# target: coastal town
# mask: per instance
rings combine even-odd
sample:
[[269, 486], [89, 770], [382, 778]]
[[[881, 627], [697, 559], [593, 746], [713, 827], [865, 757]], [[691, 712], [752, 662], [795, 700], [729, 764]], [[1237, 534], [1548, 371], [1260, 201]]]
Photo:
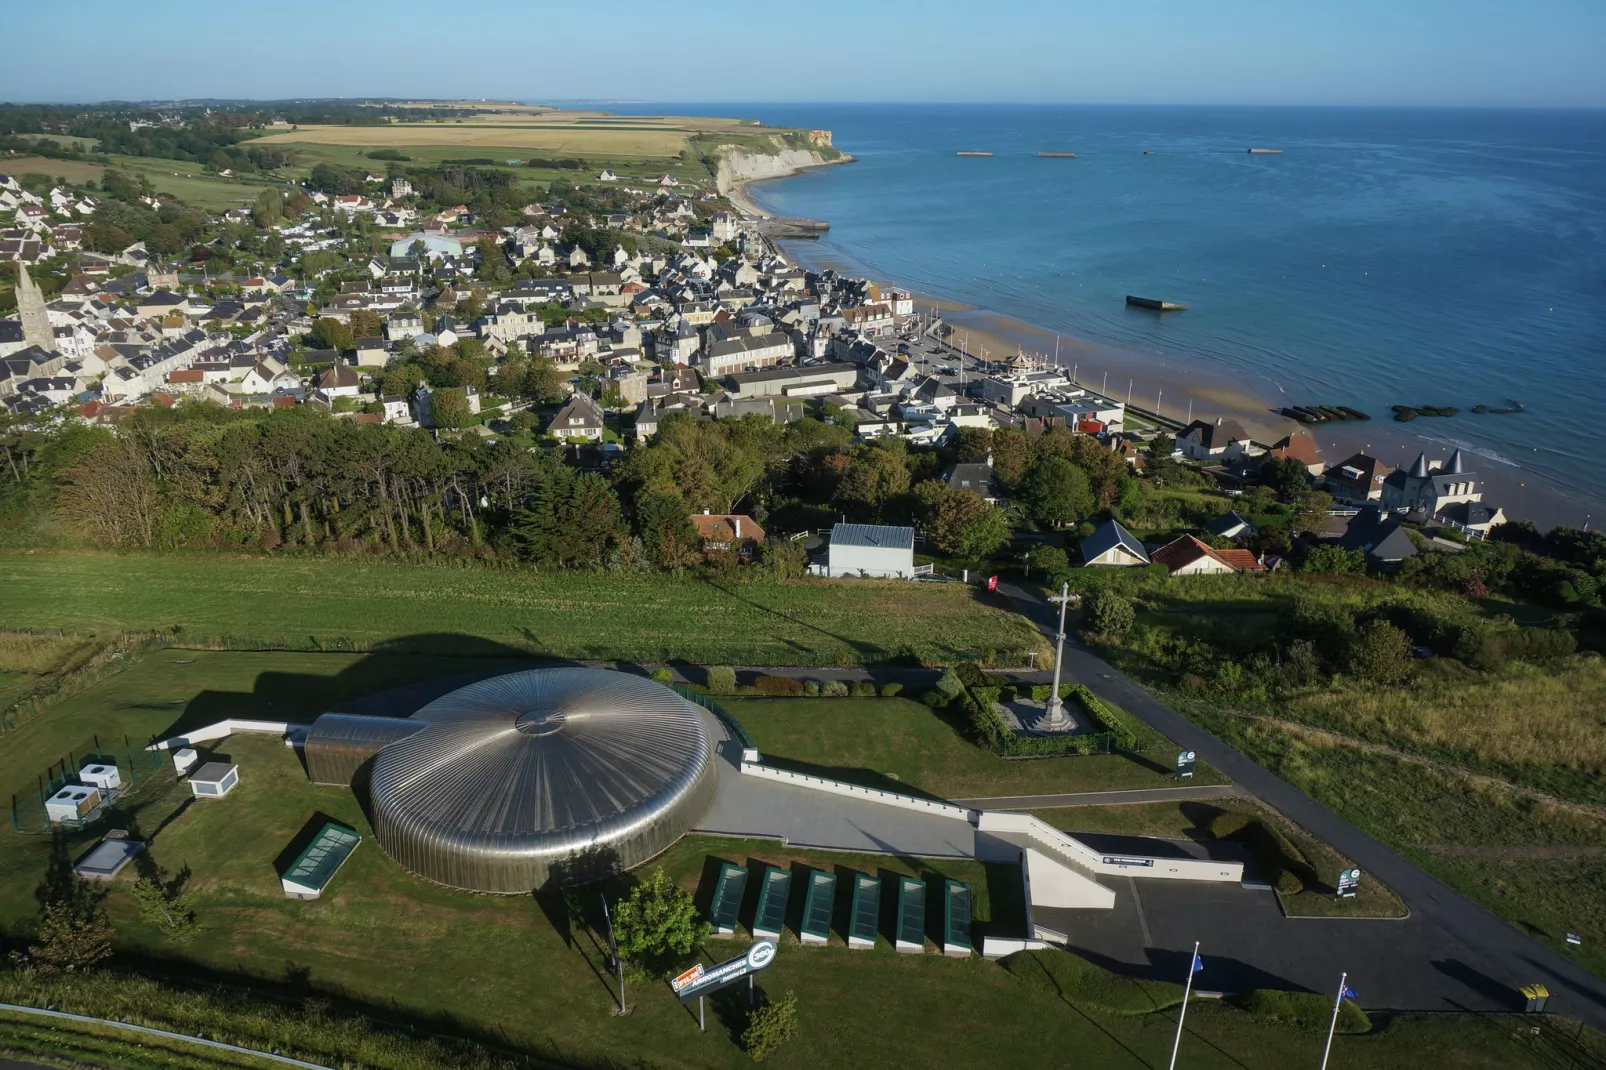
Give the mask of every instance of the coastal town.
[[[0, 176], [0, 209], [15, 225], [0, 234], [0, 254], [16, 271], [16, 318], [0, 320], [0, 403], [18, 418], [114, 425], [140, 406], [215, 405], [234, 410], [308, 406], [357, 423], [385, 423], [442, 436], [535, 436], [579, 468], [605, 471], [677, 413], [696, 420], [824, 418], [862, 443], [897, 438], [911, 447], [967, 450], [946, 477], [956, 491], [976, 494], [989, 508], [1009, 504], [983, 444], [997, 428], [1037, 437], [1055, 428], [1092, 439], [1138, 473], [1156, 457], [1193, 466], [1231, 496], [1258, 482], [1269, 461], [1308, 474], [1305, 487], [1330, 494], [1329, 515], [1309, 534], [1367, 554], [1370, 564], [1390, 568], [1418, 551], [1406, 532], [1424, 529], [1480, 539], [1507, 519], [1463, 453], [1397, 470], [1364, 453], [1329, 460], [1302, 430], [1262, 443], [1231, 418], [1179, 424], [1078, 383], [1063, 367], [1024, 353], [1001, 359], [968, 353], [953, 329], [906, 290], [793, 264], [761, 224], [712, 188], [683, 186], [673, 175], [632, 183], [606, 168], [552, 196], [517, 205], [517, 222], [492, 229], [466, 204], [444, 204], [417, 191], [404, 173], [338, 173], [326, 168], [296, 189], [264, 191], [254, 207], [186, 219], [197, 240], [180, 256], [141, 240], [94, 252], [97, 208], [116, 193]], [[1246, 552], [1232, 568], [1277, 568], [1287, 540], [1255, 544], [1253, 525], [1214, 523], [1177, 539], [1202, 548], [1197, 535]], [[1189, 571], [1227, 569], [1227, 557], [1199, 550]], [[177, 208], [135, 188], [136, 203], [159, 213]], [[47, 299], [30, 272], [66, 280]]]
[[[1093, 1067], [1314, 1065], [1323, 1043], [1343, 1066], [1591, 1066], [1606, 1046], [1602, 696], [1606, 689], [1606, 535], [1510, 515], [1472, 449], [1412, 448], [1410, 460], [1326, 438], [1325, 422], [1368, 418], [1339, 406], [1211, 410], [1169, 378], [1160, 392], [1006, 340], [971, 309], [828, 261], [830, 220], [769, 216], [745, 185], [850, 162], [828, 132], [715, 117], [617, 115], [512, 102], [340, 100], [0, 107], [0, 808], [0, 1068], [11, 1058], [135, 1067], [158, 1042], [196, 1066], [278, 1064], [392, 1070], [861, 1061], [871, 1065], [1052, 1065], [1074, 1049]], [[1177, 303], [1131, 297], [1121, 313], [1152, 326]]]

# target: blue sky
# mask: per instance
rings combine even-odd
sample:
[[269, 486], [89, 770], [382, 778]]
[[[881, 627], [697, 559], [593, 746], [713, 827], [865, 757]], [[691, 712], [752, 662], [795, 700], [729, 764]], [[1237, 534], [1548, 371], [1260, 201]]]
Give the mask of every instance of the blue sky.
[[0, 71], [0, 100], [85, 100], [189, 97], [391, 96], [732, 101], [975, 101], [1606, 106], [1606, 1], [1590, 0], [927, 0], [807, 0], [800, 2], [693, 0], [677, 5], [585, 0], [458, 0], [282, 0], [271, 5], [159, 0], [137, 5], [88, 0], [68, 5], [8, 1], [4, 21], [13, 47]]

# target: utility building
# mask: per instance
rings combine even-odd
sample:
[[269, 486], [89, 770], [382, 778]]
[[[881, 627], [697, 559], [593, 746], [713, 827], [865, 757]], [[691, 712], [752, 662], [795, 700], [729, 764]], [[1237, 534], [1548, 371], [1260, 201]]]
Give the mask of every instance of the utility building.
[[824, 563], [812, 565], [811, 572], [830, 577], [856, 576], [911, 579], [917, 574], [913, 558], [915, 532], [912, 527], [905, 527], [839, 523], [833, 527]]

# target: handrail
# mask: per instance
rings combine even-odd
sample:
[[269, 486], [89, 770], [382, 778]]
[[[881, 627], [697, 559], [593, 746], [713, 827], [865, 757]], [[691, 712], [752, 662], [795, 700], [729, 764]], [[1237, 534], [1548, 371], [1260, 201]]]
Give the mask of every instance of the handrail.
[[742, 725], [729, 711], [706, 695], [679, 684], [670, 684], [671, 689], [683, 698], [713, 713], [727, 728], [731, 730], [744, 749], [756, 750], [756, 746]]
[[311, 1070], [334, 1070], [331, 1067], [254, 1049], [181, 1033], [112, 1020], [6, 1003], [0, 1003], [0, 1011], [35, 1015], [132, 1031], [147, 1035], [245, 1054], [253, 1057]]

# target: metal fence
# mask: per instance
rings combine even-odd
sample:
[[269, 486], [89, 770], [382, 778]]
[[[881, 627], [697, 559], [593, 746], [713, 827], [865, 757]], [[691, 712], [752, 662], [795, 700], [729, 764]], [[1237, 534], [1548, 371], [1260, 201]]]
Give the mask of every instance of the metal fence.
[[[126, 816], [131, 808], [155, 799], [174, 788], [177, 776], [166, 751], [147, 751], [124, 736], [117, 740], [92, 737], [69, 749], [48, 767], [37, 774], [35, 786], [9, 799], [9, 820], [13, 830], [24, 833], [50, 833], [99, 827]], [[116, 766], [121, 784], [115, 789], [100, 789], [101, 801], [91, 812], [66, 820], [53, 820], [47, 812], [45, 801], [66, 785], [81, 783], [80, 770], [91, 763]]]
[[734, 735], [744, 748], [749, 749], [757, 748], [742, 725], [729, 711], [706, 695], [678, 684], [672, 684], [671, 687], [677, 694], [714, 714]]

